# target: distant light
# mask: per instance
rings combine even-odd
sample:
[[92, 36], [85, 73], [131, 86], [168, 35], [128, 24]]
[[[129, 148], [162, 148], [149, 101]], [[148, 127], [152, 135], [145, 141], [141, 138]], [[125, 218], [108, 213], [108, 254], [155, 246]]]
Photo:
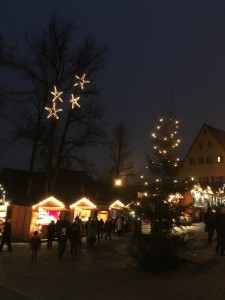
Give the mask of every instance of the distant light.
[[115, 182], [116, 187], [117, 186], [121, 186], [122, 184], [122, 180], [120, 179], [116, 179]]

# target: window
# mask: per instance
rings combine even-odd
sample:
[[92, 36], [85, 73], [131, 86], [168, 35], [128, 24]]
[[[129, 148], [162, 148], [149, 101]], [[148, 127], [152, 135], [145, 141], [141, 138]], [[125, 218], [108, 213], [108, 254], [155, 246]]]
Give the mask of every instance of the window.
[[204, 183], [208, 183], [209, 181], [209, 177], [205, 176], [207, 177], [199, 177], [199, 182]]
[[212, 163], [213, 161], [213, 157], [212, 156], [208, 156], [207, 158], [206, 156], [206, 163]]
[[210, 141], [208, 141], [208, 148], [212, 148], [212, 142]]
[[219, 155], [216, 157], [216, 162], [219, 163], [223, 162], [223, 157]]
[[198, 160], [198, 164], [204, 164], [205, 162], [205, 161], [204, 157], [199, 157]]
[[219, 177], [214, 177], [214, 182], [223, 182], [223, 176], [217, 176]]
[[189, 161], [190, 166], [191, 165], [195, 165], [195, 158], [190, 158]]
[[203, 149], [203, 143], [201, 141], [199, 144], [199, 149]]

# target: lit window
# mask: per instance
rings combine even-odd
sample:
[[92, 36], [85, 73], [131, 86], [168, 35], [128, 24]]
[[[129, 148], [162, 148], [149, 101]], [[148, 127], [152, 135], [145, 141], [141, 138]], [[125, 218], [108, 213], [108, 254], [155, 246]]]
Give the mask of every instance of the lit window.
[[221, 163], [223, 161], [223, 157], [221, 156], [217, 156], [216, 158], [216, 162], [219, 163]]

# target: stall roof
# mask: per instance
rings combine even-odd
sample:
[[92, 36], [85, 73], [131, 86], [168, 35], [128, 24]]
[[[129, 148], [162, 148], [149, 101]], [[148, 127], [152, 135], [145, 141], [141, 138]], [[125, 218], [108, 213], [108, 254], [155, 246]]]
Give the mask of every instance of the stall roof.
[[53, 196], [51, 196], [47, 198], [32, 206], [33, 210], [34, 209], [41, 206], [41, 207], [46, 209], [46, 207], [51, 208], [57, 209], [62, 208], [66, 209], [65, 208], [65, 205], [60, 201]]
[[120, 209], [124, 207], [124, 204], [119, 200], [117, 200], [109, 206], [109, 209]]
[[84, 198], [81, 199], [74, 203], [75, 204], [70, 205], [70, 209], [71, 207], [72, 209], [76, 207], [84, 209], [95, 209], [98, 207], [94, 204], [88, 199], [84, 197]]

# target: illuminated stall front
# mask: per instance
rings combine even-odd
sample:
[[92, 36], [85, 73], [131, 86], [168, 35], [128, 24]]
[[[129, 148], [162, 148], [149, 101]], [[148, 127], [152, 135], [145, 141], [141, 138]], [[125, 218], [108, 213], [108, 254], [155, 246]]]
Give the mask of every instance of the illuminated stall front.
[[111, 218], [116, 219], [121, 209], [122, 209], [126, 206], [119, 200], [116, 200], [116, 201], [112, 203], [109, 207], [110, 217], [113, 217]]
[[1, 184], [0, 185], [0, 229], [2, 229], [3, 224], [6, 220], [7, 214], [8, 203], [9, 202], [5, 201], [5, 191]]
[[208, 186], [204, 191], [198, 183], [197, 185], [193, 186], [195, 187], [191, 190], [192, 200], [192, 207], [193, 205], [192, 212], [192, 217], [194, 221], [202, 221], [204, 212], [207, 208], [208, 206], [212, 206], [213, 198], [213, 193], [210, 187]]
[[97, 210], [97, 206], [88, 199], [84, 197], [84, 198], [81, 199], [77, 201], [71, 205], [70, 206], [71, 215], [73, 219], [77, 216], [84, 222], [86, 222], [90, 216], [91, 217], [92, 217], [94, 212]]
[[56, 223], [59, 218], [60, 214], [64, 214], [64, 215], [69, 212], [69, 211], [62, 202], [55, 198], [55, 197], [51, 196], [32, 206], [32, 215], [30, 227], [30, 234], [31, 234], [36, 230], [40, 232], [42, 238], [46, 238], [47, 228], [48, 224], [52, 221]]

